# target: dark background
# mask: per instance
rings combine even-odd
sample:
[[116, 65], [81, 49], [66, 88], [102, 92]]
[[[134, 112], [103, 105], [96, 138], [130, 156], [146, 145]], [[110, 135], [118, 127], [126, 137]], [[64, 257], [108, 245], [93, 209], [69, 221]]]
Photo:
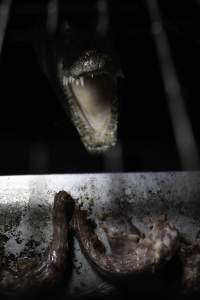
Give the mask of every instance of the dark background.
[[[87, 172], [102, 172], [107, 170], [104, 157], [98, 156], [92, 156], [87, 153], [80, 140], [78, 134], [63, 110], [48, 80], [42, 72], [32, 45], [31, 34], [33, 27], [46, 18], [47, 1], [18, 1], [13, 1], [0, 62], [0, 174], [62, 173]], [[121, 65], [126, 79], [120, 81], [119, 86], [120, 115], [119, 128], [119, 139], [121, 144], [123, 171], [156, 171], [181, 170], [165, 94], [157, 55], [154, 42], [150, 28], [150, 21], [145, 1], [138, 0], [126, 1], [119, 1], [113, 0], [108, 2], [111, 28], [116, 49], [120, 57]], [[179, 79], [188, 113], [191, 121], [198, 147], [200, 147], [200, 116], [199, 111], [200, 87], [200, 5], [197, 1], [176, 0], [172, 1], [159, 1], [165, 28], [168, 37], [172, 55]], [[97, 17], [96, 5], [94, 0], [74, 1], [60, 1], [60, 8], [59, 23], [66, 18], [77, 26], [91, 26]]]

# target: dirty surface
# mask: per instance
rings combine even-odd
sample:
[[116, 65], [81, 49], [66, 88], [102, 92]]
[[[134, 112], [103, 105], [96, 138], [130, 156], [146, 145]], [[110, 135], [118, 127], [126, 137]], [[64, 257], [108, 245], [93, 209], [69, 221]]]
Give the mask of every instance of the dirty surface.
[[[163, 215], [180, 231], [186, 240], [193, 242], [198, 234], [200, 227], [200, 172], [178, 172], [176, 173], [152, 173], [96, 174], [64, 175], [18, 176], [5, 176], [0, 178], [0, 236], [1, 242], [0, 255], [25, 258], [28, 257], [33, 258], [44, 256], [49, 246], [52, 236], [52, 204], [55, 193], [61, 190], [66, 190], [78, 203], [82, 203], [83, 208], [89, 210], [90, 218], [94, 220], [98, 217], [103, 219], [111, 214], [119, 212], [122, 219], [126, 217], [143, 232], [146, 233], [150, 222], [155, 221]], [[73, 272], [70, 281], [66, 283], [67, 287], [66, 295], [86, 295], [89, 293], [109, 294], [114, 288], [110, 283], [104, 282], [88, 263], [80, 250], [78, 242], [75, 239], [74, 244]]]

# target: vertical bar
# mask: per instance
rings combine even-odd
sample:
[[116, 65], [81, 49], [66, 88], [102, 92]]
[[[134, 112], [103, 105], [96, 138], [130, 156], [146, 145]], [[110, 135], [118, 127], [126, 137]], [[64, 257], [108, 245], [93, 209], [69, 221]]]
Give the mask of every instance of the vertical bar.
[[98, 0], [97, 2], [98, 18], [97, 31], [100, 35], [104, 35], [108, 32], [109, 26], [109, 17], [108, 8], [106, 0]]
[[58, 24], [58, 0], [49, 0], [47, 8], [47, 19], [46, 28], [47, 30], [50, 34], [56, 32], [56, 31]]
[[7, 25], [9, 16], [10, 9], [12, 2], [12, 0], [2, 0], [2, 1], [0, 5], [0, 55], [1, 55], [4, 39]]
[[120, 141], [118, 141], [118, 143], [112, 148], [106, 151], [103, 155], [104, 171], [107, 172], [122, 172], [124, 168], [123, 157], [123, 150], [122, 145]]
[[40, 174], [42, 173], [46, 173], [48, 172], [49, 158], [49, 151], [48, 146], [45, 142], [41, 141], [35, 141], [31, 146], [29, 154], [29, 172], [33, 174], [34, 173]]
[[163, 28], [162, 20], [158, 5], [156, 0], [147, 0], [147, 5], [152, 24], [152, 31], [154, 38], [156, 46], [158, 57], [159, 58], [164, 87], [167, 97], [169, 110], [174, 131], [175, 139], [181, 162], [183, 169], [187, 170], [196, 169], [200, 169], [200, 161], [197, 147], [191, 124], [189, 118], [182, 95], [180, 86], [173, 61], [171, 57], [169, 45], [166, 34]]

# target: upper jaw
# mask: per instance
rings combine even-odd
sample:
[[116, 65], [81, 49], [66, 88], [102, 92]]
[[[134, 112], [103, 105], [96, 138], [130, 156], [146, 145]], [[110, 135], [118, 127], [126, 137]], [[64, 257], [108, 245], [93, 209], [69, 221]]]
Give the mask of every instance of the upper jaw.
[[71, 66], [65, 66], [65, 62], [63, 61], [64, 76], [68, 77], [70, 76], [77, 79], [78, 78], [82, 76], [89, 76], [93, 77], [101, 73], [111, 74], [110, 75], [116, 77], [120, 76], [121, 74], [120, 68], [115, 60], [111, 58], [108, 54], [101, 53], [95, 50], [87, 50], [89, 51], [85, 51], [82, 55], [80, 55], [78, 59], [73, 62]]

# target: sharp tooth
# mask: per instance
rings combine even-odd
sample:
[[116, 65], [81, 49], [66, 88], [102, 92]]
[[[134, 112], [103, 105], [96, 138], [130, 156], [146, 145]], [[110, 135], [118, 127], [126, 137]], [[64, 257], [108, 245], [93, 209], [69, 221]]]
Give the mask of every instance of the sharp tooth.
[[76, 80], [76, 85], [79, 86], [79, 79]]
[[75, 80], [72, 76], [71, 79], [71, 83], [74, 83]]
[[83, 88], [84, 85], [84, 77], [80, 77], [80, 83]]
[[67, 86], [69, 82], [69, 78], [65, 76], [63, 78], [63, 83], [66, 87]]

